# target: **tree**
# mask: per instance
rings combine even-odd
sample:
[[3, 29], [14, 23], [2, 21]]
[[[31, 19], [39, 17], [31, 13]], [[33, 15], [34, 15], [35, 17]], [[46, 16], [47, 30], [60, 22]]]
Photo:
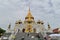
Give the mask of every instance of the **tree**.
[[5, 32], [5, 30], [1, 28], [0, 29], [0, 38]]

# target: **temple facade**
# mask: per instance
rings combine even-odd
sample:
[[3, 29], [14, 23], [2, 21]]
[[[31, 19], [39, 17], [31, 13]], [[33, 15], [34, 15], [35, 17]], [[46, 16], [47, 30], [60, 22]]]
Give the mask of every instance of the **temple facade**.
[[17, 32], [17, 31], [29, 33], [35, 33], [44, 32], [45, 31], [44, 22], [40, 20], [37, 21], [37, 23], [32, 15], [31, 10], [30, 12], [30, 7], [27, 14], [28, 15], [24, 18], [26, 19], [22, 22], [21, 20], [16, 21], [15, 24], [14, 31]]
[[[46, 29], [44, 25], [44, 22], [41, 20], [35, 21], [35, 19], [32, 15], [31, 10], [30, 12], [30, 7], [27, 13], [27, 16], [26, 16], [24, 21], [20, 20], [17, 20], [15, 23], [14, 29], [12, 31], [11, 28], [11, 24], [8, 25], [8, 30], [7, 28], [6, 34], [5, 32], [1, 39], [1, 40], [5, 40], [3, 39], [8, 40], [44, 40], [44, 36], [45, 37], [47, 33], [52, 33], [52, 30], [50, 24], [48, 24], [48, 28]], [[7, 38], [4, 38], [5, 37]]]

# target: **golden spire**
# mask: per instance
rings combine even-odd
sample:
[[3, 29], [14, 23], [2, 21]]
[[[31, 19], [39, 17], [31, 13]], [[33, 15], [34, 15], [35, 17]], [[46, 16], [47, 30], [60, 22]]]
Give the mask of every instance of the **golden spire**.
[[33, 17], [30, 11], [30, 9], [29, 7], [28, 13], [26, 17]]
[[30, 8], [29, 8], [27, 16], [24, 18], [29, 20], [27, 21], [31, 21], [31, 19], [35, 19], [34, 18], [31, 13], [30, 10]]

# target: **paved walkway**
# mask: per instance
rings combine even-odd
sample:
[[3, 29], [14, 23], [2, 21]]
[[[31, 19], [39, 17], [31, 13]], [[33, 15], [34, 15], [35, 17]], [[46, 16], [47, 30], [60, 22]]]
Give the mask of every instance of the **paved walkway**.
[[0, 39], [1, 40], [1, 37]]

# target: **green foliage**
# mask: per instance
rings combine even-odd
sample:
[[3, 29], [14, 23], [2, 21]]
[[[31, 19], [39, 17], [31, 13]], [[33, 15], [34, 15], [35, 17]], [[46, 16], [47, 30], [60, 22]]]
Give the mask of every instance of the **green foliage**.
[[5, 30], [1, 28], [0, 29], [0, 36], [2, 36], [5, 32]]
[[4, 29], [0, 28], [0, 33], [4, 33], [6, 31]]

